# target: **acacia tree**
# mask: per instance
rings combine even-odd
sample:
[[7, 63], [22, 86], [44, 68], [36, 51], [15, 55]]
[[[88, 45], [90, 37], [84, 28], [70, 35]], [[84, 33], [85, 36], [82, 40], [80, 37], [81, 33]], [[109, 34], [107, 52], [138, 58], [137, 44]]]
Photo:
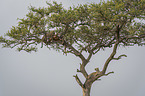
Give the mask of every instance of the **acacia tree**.
[[[83, 82], [79, 79], [78, 75], [74, 75], [77, 82], [81, 87], [83, 91], [83, 96], [90, 96], [90, 92], [92, 84], [97, 80], [99, 80], [102, 76], [106, 76], [113, 72], [106, 73], [107, 68], [112, 60], [118, 60], [122, 57], [128, 57], [124, 54], [120, 55], [119, 57], [115, 57], [117, 50], [118, 46], [132, 46], [136, 45], [141, 46], [145, 45], [145, 24], [143, 23], [136, 22], [137, 19], [145, 20], [145, 0], [112, 0], [105, 2], [101, 2], [98, 4], [89, 4], [79, 5], [76, 7], [71, 7], [68, 9], [64, 9], [62, 5], [57, 3], [58, 2], [53, 2], [53, 4], [47, 2], [48, 6], [47, 8], [36, 8], [31, 6], [29, 9], [30, 10], [24, 19], [19, 19], [18, 25], [15, 27], [13, 26], [5, 35], [0, 37], [0, 43], [2, 43], [4, 47], [12, 48], [17, 47], [18, 51], [22, 51], [23, 50], [27, 52], [37, 51], [37, 45], [41, 43], [41, 47], [45, 46], [49, 49], [54, 49], [63, 53], [66, 54], [70, 53], [76, 55], [74, 56], [79, 57], [82, 62], [80, 64], [80, 68], [77, 69], [77, 72], [81, 73], [85, 78], [85, 82]], [[95, 72], [88, 74], [85, 68], [88, 63], [93, 55], [97, 54], [101, 50], [103, 50], [107, 48], [113, 48], [112, 52], [103, 65], [103, 69], [102, 67], [100, 71], [99, 68], [95, 68]], [[88, 57], [87, 57], [82, 53], [86, 53]]]

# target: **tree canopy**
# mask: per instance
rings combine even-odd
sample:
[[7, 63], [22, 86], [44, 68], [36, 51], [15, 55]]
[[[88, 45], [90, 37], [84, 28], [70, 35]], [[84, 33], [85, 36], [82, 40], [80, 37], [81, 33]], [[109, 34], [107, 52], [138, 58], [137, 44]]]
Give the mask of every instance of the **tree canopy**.
[[[36, 46], [37, 44], [42, 43], [42, 37], [46, 32], [50, 32], [51, 30], [55, 31], [55, 34], [59, 34], [57, 33], [63, 34], [63, 38], [68, 44], [76, 46], [80, 51], [84, 51], [88, 52], [92, 50], [93, 53], [96, 53], [99, 49], [103, 49], [107, 47], [112, 47], [112, 46], [117, 40], [116, 36], [116, 32], [119, 31], [119, 44], [125, 46], [131, 46], [135, 44], [141, 45], [145, 44], [144, 40], [145, 29], [145, 24], [138, 22], [135, 21], [135, 19], [145, 19], [145, 1], [143, 0], [110, 0], [112, 1], [102, 2], [98, 4], [91, 4], [79, 5], [76, 7], [71, 7], [68, 9], [64, 9], [62, 5], [63, 4], [58, 4], [57, 2], [53, 2], [53, 4], [47, 2], [48, 6], [47, 8], [37, 8], [30, 6], [29, 9], [30, 10], [26, 17], [22, 19], [19, 19], [18, 25], [16, 26], [12, 26], [12, 28], [4, 35], [10, 37], [7, 39], [1, 36], [0, 39], [0, 43], [4, 43], [3, 47], [8, 47], [12, 48], [16, 46], [18, 46], [18, 51], [24, 50], [28, 52], [35, 51], [36, 51], [37, 47]], [[63, 48], [64, 46], [56, 42], [48, 45], [45, 45], [49, 48], [53, 48], [57, 50], [64, 50]], [[67, 49], [67, 52], [71, 52], [71, 50]], [[88, 51], [88, 47], [90, 47], [89, 49]]]

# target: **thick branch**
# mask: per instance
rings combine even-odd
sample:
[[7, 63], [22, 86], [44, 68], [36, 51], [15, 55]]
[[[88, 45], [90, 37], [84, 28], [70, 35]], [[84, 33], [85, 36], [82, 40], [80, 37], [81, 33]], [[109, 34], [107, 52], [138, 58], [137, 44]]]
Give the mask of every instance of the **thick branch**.
[[116, 55], [117, 46], [118, 48], [118, 43], [115, 43], [113, 50], [113, 51], [105, 63], [102, 71], [102, 74], [106, 74], [105, 73], [110, 62], [114, 57], [115, 53]]
[[[113, 51], [105, 63], [102, 71], [102, 74], [106, 74], [105, 73], [109, 64], [111, 60], [115, 59], [114, 57], [116, 53], [118, 45], [121, 41], [120, 40], [120, 31], [125, 24], [126, 22], [126, 20], [124, 20], [121, 25], [122, 26], [117, 25], [116, 27], [116, 31], [114, 32], [116, 32], [115, 36], [116, 34], [115, 39], [116, 37], [116, 42], [114, 46]], [[125, 55], [122, 55], [117, 58], [116, 59], [119, 59], [123, 56]]]
[[87, 64], [90, 59], [92, 55], [92, 54], [91, 52], [89, 56], [86, 60], [84, 56], [71, 45], [66, 42], [64, 42], [65, 46], [71, 50], [73, 52], [71, 53], [77, 56], [82, 60], [82, 64], [80, 64], [80, 70], [79, 71], [83, 74], [86, 79], [88, 75], [88, 74], [85, 69], [86, 64]]
[[91, 58], [93, 54], [93, 52], [90, 52], [88, 58], [87, 59], [88, 63]]
[[80, 71], [84, 76], [86, 79], [88, 77], [88, 73], [86, 72], [85, 67], [88, 62], [83, 62], [80, 66]]

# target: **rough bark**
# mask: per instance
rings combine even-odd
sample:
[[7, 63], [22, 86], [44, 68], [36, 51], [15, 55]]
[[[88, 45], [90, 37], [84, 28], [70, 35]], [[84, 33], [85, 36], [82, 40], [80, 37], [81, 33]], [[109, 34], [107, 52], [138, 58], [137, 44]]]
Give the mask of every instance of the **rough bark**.
[[89, 88], [82, 88], [83, 92], [83, 96], [90, 96], [90, 93], [91, 87], [87, 87]]

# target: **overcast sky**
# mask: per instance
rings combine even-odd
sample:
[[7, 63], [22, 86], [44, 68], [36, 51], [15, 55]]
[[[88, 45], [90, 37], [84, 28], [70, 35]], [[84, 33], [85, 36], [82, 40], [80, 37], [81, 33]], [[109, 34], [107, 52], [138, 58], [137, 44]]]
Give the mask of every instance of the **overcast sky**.
[[[66, 56], [53, 50], [49, 50], [46, 48], [39, 48], [38, 52], [27, 53], [22, 51], [23, 52], [19, 52], [14, 49], [1, 48], [2, 46], [0, 45], [0, 96], [82, 96], [82, 91], [80, 86], [76, 82], [73, 76], [77, 73], [76, 71], [79, 66], [80, 60], [73, 55]], [[101, 81], [94, 82], [91, 92], [91, 96], [145, 96], [145, 47], [140, 47], [134, 46], [136, 47], [130, 47], [122, 48], [124, 47], [119, 48], [117, 55], [121, 54], [125, 54], [129, 57], [124, 58], [119, 61], [115, 61], [111, 62], [110, 67], [109, 65], [108, 71], [112, 71], [116, 72], [106, 77], [103, 77]], [[17, 18], [21, 18], [25, 17], [25, 16], [28, 11], [28, 6], [30, 5], [38, 7], [46, 6], [45, 0], [1, 0], [0, 7], [0, 35], [4, 35], [11, 27], [17, 25]], [[94, 69], [98, 66], [102, 68], [102, 66], [112, 50], [110, 49], [103, 52], [99, 52], [99, 54], [93, 57], [87, 67], [87, 70], [89, 73], [94, 71]], [[89, 2], [99, 2], [99, 0], [55, 0], [61, 2], [65, 8], [73, 5], [82, 4]], [[79, 75], [83, 80], [83, 77], [80, 73]]]

